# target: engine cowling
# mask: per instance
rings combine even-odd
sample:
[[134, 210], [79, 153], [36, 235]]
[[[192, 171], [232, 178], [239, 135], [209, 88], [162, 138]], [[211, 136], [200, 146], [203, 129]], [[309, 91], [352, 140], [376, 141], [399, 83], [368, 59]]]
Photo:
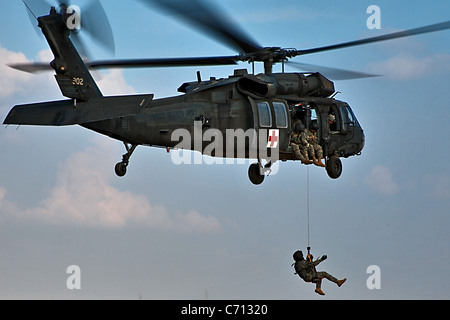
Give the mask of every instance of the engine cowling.
[[238, 80], [237, 85], [238, 89], [243, 93], [256, 98], [271, 98], [278, 97], [291, 98], [293, 99], [306, 96], [321, 97], [330, 97], [335, 91], [334, 83], [319, 73], [310, 74], [308, 75], [300, 73], [279, 73], [267, 75], [263, 74], [255, 76], [249, 75], [243, 77]]

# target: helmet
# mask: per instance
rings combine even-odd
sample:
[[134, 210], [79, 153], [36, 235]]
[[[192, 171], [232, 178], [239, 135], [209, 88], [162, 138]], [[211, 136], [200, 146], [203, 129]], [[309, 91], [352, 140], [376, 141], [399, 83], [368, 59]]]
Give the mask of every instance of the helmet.
[[319, 126], [317, 122], [312, 122], [310, 126], [310, 129], [313, 130], [317, 131], [319, 128]]
[[303, 132], [305, 130], [305, 126], [301, 123], [299, 123], [295, 125], [295, 131], [298, 132]]
[[293, 254], [293, 259], [296, 261], [300, 261], [304, 260], [303, 254], [302, 251], [298, 250]]

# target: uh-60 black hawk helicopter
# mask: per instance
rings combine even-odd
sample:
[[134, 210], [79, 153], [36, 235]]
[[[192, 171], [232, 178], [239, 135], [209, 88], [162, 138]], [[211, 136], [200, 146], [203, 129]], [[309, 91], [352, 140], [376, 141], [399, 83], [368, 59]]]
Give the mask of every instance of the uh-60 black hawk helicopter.
[[[56, 126], [79, 125], [123, 142], [127, 151], [115, 168], [117, 175], [124, 176], [131, 156], [138, 145], [145, 145], [171, 149], [180, 147], [180, 139], [173, 139], [173, 133], [180, 128], [195, 138], [182, 144], [183, 149], [195, 150], [214, 157], [253, 158], [259, 160], [249, 167], [249, 177], [252, 183], [260, 184], [275, 161], [296, 160], [289, 140], [296, 121], [301, 120], [305, 127], [312, 125], [318, 126], [318, 140], [323, 150], [328, 175], [335, 180], [342, 172], [341, 158], [361, 154], [365, 140], [363, 130], [349, 105], [334, 98], [336, 94], [334, 84], [319, 72], [299, 73], [284, 73], [284, 64], [291, 58], [302, 55], [355, 46], [447, 29], [450, 28], [450, 21], [409, 30], [360, 40], [303, 50], [261, 46], [247, 36], [216, 10], [199, 0], [186, 1], [176, 0], [141, 0], [157, 5], [170, 12], [179, 14], [182, 18], [211, 33], [225, 43], [240, 51], [239, 55], [229, 56], [96, 61], [87, 62], [82, 59], [71, 39], [77, 36], [68, 23], [75, 13], [66, 1], [59, 1], [59, 8], [51, 7], [50, 14], [38, 18], [38, 23], [55, 57], [50, 64], [56, 73], [56, 80], [66, 100], [15, 106], [5, 120], [3, 124]], [[198, 73], [197, 81], [185, 83], [178, 89], [183, 95], [154, 100], [154, 94], [110, 97], [103, 96], [88, 69], [120, 67], [157, 67], [223, 65], [233, 65], [241, 61], [252, 63], [263, 62], [264, 74], [248, 74], [247, 69], [237, 70], [228, 78], [203, 81]], [[214, 148], [208, 147], [212, 140], [199, 142], [195, 135], [213, 129], [216, 141], [218, 135], [240, 132], [259, 132], [255, 135], [244, 135], [244, 143], [233, 143], [236, 137], [231, 138], [232, 146], [230, 151], [230, 141], [215, 144]], [[335, 79], [362, 78], [374, 75], [331, 68], [312, 66], [333, 75]], [[13, 67], [27, 71], [38, 71], [49, 67], [49, 65], [14, 65]], [[106, 17], [97, 0], [94, 20]], [[272, 66], [277, 63], [283, 63], [283, 73], [272, 73]], [[112, 38], [105, 34], [106, 26], [96, 32], [98, 39]], [[311, 65], [289, 62], [294, 66], [307, 70]], [[329, 115], [334, 116], [335, 122], [330, 124]]]

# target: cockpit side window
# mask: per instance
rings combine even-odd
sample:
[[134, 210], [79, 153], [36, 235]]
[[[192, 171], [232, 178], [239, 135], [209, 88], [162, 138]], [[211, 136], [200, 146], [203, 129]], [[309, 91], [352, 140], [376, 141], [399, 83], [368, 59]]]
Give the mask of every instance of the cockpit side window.
[[355, 126], [359, 126], [358, 122], [351, 109], [349, 106], [347, 106], [341, 109], [341, 113], [343, 120], [343, 124], [346, 125]]
[[288, 118], [285, 104], [281, 102], [273, 102], [274, 111], [275, 115], [276, 127], [279, 128], [287, 128], [288, 126]]
[[271, 127], [272, 125], [272, 118], [271, 113], [270, 106], [268, 102], [259, 102], [258, 101], [257, 106], [259, 117], [259, 123], [261, 127]]

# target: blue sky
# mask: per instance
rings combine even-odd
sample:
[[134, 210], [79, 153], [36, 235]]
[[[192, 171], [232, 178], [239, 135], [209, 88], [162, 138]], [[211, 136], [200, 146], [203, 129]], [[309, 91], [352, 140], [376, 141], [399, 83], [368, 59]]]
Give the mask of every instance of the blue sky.
[[[248, 165], [174, 165], [165, 150], [140, 147], [133, 156], [127, 176], [121, 179], [115, 177], [113, 168], [124, 152], [122, 144], [79, 127], [52, 128], [3, 126], [0, 131], [1, 158], [0, 163], [0, 298], [127, 299], [204, 299], [206, 291], [209, 299], [324, 299], [313, 292], [314, 288], [293, 274], [292, 253], [307, 246], [306, 221], [306, 176], [309, 169], [310, 180], [311, 244], [315, 257], [327, 253], [328, 259], [318, 268], [349, 281], [340, 288], [325, 282], [323, 286], [327, 299], [448, 299], [449, 231], [450, 182], [449, 155], [446, 138], [449, 134], [450, 31], [431, 34], [296, 58], [295, 61], [385, 75], [377, 78], [334, 82], [340, 98], [350, 104], [365, 131], [366, 145], [361, 156], [343, 160], [343, 176], [335, 181], [330, 180], [323, 169], [290, 162], [281, 164], [278, 173], [256, 188], [247, 180]], [[214, 2], [260, 44], [266, 46], [308, 48], [353, 40], [449, 20], [450, 6], [449, 1], [318, 1], [226, 0]], [[102, 1], [114, 30], [117, 58], [229, 55], [237, 53], [170, 16], [140, 1]], [[29, 75], [5, 67], [9, 62], [50, 61], [51, 55], [44, 39], [37, 36], [21, 1], [4, 1], [0, 16], [0, 108], [2, 121], [14, 104], [62, 99], [52, 73]], [[196, 80], [196, 70], [201, 70], [203, 77], [226, 77], [233, 73], [233, 67], [215, 67], [102, 71], [93, 73], [105, 95], [154, 93], [157, 98], [172, 96], [183, 82]], [[80, 265], [82, 289], [71, 291], [66, 288], [67, 266]], [[368, 5], [377, 4], [381, 10], [381, 30], [369, 30], [366, 25]], [[366, 268], [377, 264], [381, 271], [381, 290], [368, 290]], [[107, 59], [113, 56], [91, 42], [91, 50], [95, 59]], [[247, 63], [238, 67], [251, 69]]]

